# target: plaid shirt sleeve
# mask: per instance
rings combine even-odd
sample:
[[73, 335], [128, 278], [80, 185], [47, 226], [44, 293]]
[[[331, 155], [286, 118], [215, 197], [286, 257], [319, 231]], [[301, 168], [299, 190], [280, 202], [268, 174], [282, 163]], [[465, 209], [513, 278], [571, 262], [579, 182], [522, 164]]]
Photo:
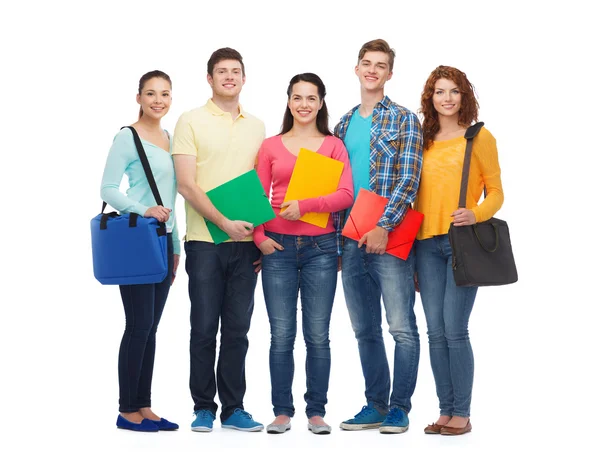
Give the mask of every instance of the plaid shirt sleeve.
[[420, 122], [414, 113], [408, 112], [400, 121], [398, 137], [399, 141], [398, 152], [395, 157], [394, 170], [397, 174], [397, 181], [383, 215], [379, 220], [378, 225], [389, 231], [393, 230], [403, 219], [408, 207], [415, 199], [419, 183], [422, 165], [423, 142]]
[[[342, 256], [343, 248], [343, 240], [342, 231], [347, 214], [349, 210], [345, 210], [341, 211], [332, 213], [332, 221], [336, 232], [336, 236], [337, 252], [338, 256]], [[350, 117], [347, 113], [339, 122], [334, 129], [334, 135], [343, 141], [351, 115]]]

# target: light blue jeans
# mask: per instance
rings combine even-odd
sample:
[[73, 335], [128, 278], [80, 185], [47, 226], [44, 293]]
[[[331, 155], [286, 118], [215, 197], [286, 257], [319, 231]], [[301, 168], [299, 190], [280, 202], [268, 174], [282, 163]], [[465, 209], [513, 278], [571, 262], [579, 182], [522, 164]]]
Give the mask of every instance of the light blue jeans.
[[415, 242], [416, 260], [416, 267], [421, 298], [427, 323], [431, 367], [433, 371], [441, 415], [469, 417], [474, 373], [474, 360], [468, 330], [469, 319], [474, 303], [477, 291], [477, 287], [459, 287], [455, 284], [452, 268], [452, 253], [447, 234]]
[[292, 394], [292, 385], [294, 373], [294, 363], [293, 352], [297, 329], [296, 317], [299, 291], [301, 300], [302, 316], [302, 327], [306, 348], [306, 392], [304, 396], [306, 403], [306, 414], [308, 418], [325, 415], [331, 363], [329, 334], [330, 320], [337, 282], [337, 246], [335, 233], [313, 236], [296, 236], [265, 232], [268, 236], [284, 247], [283, 251], [275, 250], [273, 254], [262, 256], [262, 285], [271, 329], [270, 364], [273, 409], [275, 416], [281, 415], [294, 416], [295, 411]]
[[[411, 410], [411, 399], [416, 383], [420, 353], [419, 338], [414, 311], [415, 296], [414, 277], [414, 256], [412, 252], [406, 261], [388, 254], [380, 255], [366, 253], [366, 245], [359, 249], [356, 241], [345, 238], [342, 261], [342, 279], [345, 297], [352, 325], [358, 344], [359, 353], [365, 382], [365, 394], [367, 401], [385, 415], [390, 407], [399, 407], [407, 413]], [[390, 333], [395, 341], [393, 389], [390, 398], [390, 372], [382, 332], [382, 298]]]

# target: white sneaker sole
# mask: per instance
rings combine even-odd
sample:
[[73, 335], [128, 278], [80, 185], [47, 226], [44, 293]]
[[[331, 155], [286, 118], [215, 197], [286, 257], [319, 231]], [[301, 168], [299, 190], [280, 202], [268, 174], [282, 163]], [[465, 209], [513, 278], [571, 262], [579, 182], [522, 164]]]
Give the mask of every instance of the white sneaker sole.
[[347, 424], [342, 422], [339, 427], [344, 430], [353, 431], [362, 430], [375, 429], [380, 427], [382, 423], [360, 424]]
[[200, 426], [196, 426], [198, 427], [191, 427], [192, 431], [197, 432], [212, 432], [212, 428]]
[[392, 426], [380, 426], [379, 431], [380, 433], [385, 434], [398, 434], [406, 432], [408, 430], [409, 426], [407, 425], [406, 427]]
[[262, 431], [265, 427], [262, 425], [249, 428], [243, 428], [231, 425], [221, 425], [223, 429], [224, 428], [231, 429], [240, 431], [251, 432], [255, 432]]

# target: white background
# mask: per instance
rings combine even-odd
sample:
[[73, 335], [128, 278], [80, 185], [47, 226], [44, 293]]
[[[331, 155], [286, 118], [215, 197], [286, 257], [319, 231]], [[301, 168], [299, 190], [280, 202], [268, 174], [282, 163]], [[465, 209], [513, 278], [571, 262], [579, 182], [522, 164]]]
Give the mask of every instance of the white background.
[[[588, 2], [475, 2], [233, 1], [208, 2], [2, 2], [0, 91], [1, 108], [2, 284], [0, 407], [1, 428], [0, 451], [7, 454], [50, 450], [62, 453], [201, 453], [239, 449], [266, 452], [320, 450], [470, 453], [523, 453], [527, 450], [569, 450], [573, 453], [594, 453], [598, 403], [598, 261], [596, 184], [597, 178], [598, 71], [592, 71], [600, 38]], [[304, 413], [304, 346], [301, 334], [297, 340], [294, 392], [297, 412], [292, 431], [284, 435], [246, 434], [216, 428], [210, 435], [189, 432], [193, 407], [188, 388], [189, 299], [183, 265], [169, 298], [159, 329], [153, 389], [153, 409], [183, 427], [177, 433], [139, 434], [114, 429], [118, 406], [117, 352], [125, 320], [117, 288], [98, 284], [92, 275], [89, 221], [100, 209], [99, 185], [108, 149], [119, 128], [136, 120], [138, 107], [134, 100], [140, 75], [155, 68], [167, 72], [173, 80], [173, 105], [163, 124], [171, 131], [181, 113], [206, 102], [210, 95], [205, 66], [212, 50], [229, 45], [243, 54], [248, 78], [240, 99], [245, 108], [265, 122], [268, 136], [278, 133], [285, 105], [288, 80], [299, 72], [317, 72], [327, 85], [331, 124], [359, 101], [359, 84], [353, 71], [360, 45], [374, 38], [385, 38], [397, 52], [393, 78], [386, 84], [386, 95], [416, 112], [426, 77], [440, 63], [464, 70], [476, 88], [481, 106], [480, 117], [497, 139], [506, 201], [498, 216], [508, 221], [521, 280], [512, 286], [480, 289], [469, 327], [476, 361], [472, 410], [473, 433], [460, 439], [423, 435], [422, 428], [436, 419], [438, 410], [427, 350], [426, 325], [419, 299], [416, 305], [422, 352], [409, 433], [389, 436], [368, 432], [343, 432], [336, 427], [361, 409], [364, 387], [357, 348], [339, 282], [331, 326], [332, 371], [326, 420], [335, 427], [332, 436], [318, 437], [306, 432]], [[265, 425], [272, 419], [268, 365], [269, 328], [259, 280], [247, 362], [246, 408]], [[181, 197], [177, 205], [180, 223], [185, 222]]]

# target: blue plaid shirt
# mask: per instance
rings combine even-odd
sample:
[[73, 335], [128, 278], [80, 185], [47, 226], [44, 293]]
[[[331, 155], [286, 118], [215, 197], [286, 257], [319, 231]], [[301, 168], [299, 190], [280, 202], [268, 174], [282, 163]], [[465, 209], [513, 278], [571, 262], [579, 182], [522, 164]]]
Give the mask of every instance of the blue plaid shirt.
[[[421, 125], [416, 115], [407, 109], [391, 101], [386, 95], [374, 108], [370, 133], [370, 152], [369, 189], [389, 200], [384, 212], [377, 225], [382, 227], [388, 231], [392, 231], [403, 219], [408, 207], [415, 199], [419, 183], [422, 165], [423, 143]], [[353, 114], [360, 106], [356, 106], [341, 118], [333, 133], [343, 141]], [[333, 221], [338, 233], [338, 254], [341, 254], [341, 232], [347, 211], [333, 214]]]

